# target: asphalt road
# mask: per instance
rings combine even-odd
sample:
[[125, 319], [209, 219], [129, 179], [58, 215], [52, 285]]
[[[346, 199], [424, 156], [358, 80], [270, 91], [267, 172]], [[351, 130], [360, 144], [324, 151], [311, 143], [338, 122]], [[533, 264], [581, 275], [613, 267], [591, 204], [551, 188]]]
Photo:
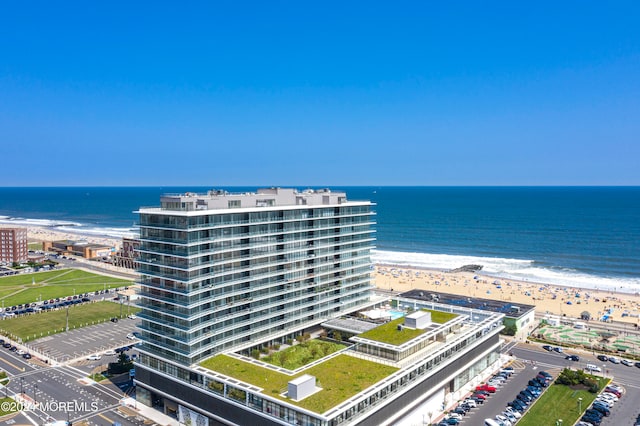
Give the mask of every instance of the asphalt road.
[[0, 355], [0, 366], [8, 372], [11, 383], [1, 391], [10, 396], [23, 395], [27, 405], [22, 413], [13, 418], [5, 420], [0, 424], [28, 424], [41, 425], [52, 419], [75, 422], [84, 421], [90, 425], [110, 426], [116, 421], [126, 426], [141, 426], [145, 420], [120, 409], [120, 400], [131, 391], [131, 382], [126, 374], [98, 384], [84, 381], [88, 374], [84, 369], [68, 366], [51, 367], [29, 362], [23, 362], [10, 352], [2, 351]]

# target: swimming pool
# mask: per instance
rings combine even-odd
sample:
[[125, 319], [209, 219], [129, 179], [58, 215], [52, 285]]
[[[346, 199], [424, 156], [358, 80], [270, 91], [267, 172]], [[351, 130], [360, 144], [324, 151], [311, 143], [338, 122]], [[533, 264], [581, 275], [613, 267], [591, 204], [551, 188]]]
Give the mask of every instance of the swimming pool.
[[388, 312], [391, 316], [391, 320], [394, 320], [402, 317], [405, 316], [405, 312], [402, 311], [390, 310]]

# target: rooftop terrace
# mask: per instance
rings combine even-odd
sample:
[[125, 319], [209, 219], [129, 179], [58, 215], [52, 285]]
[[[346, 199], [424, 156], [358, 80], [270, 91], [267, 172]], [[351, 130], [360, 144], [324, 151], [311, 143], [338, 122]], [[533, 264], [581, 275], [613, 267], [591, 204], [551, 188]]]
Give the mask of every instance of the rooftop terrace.
[[524, 304], [514, 304], [510, 302], [497, 300], [472, 297], [447, 293], [436, 292], [427, 290], [416, 289], [400, 294], [400, 297], [425, 301], [455, 306], [463, 308], [468, 308], [481, 310], [504, 314], [509, 317], [518, 318], [530, 311], [535, 309], [535, 306]]

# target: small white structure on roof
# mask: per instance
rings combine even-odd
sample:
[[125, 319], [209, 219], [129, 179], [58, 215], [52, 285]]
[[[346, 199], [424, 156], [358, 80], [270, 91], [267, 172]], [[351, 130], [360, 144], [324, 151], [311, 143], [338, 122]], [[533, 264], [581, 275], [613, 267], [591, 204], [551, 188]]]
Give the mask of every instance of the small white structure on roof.
[[292, 399], [297, 401], [303, 399], [312, 394], [316, 391], [316, 377], [306, 374], [288, 382], [288, 391], [287, 396]]
[[424, 329], [428, 327], [431, 323], [431, 313], [427, 311], [417, 311], [411, 314], [410, 314], [405, 317], [404, 326], [409, 328], [420, 329]]

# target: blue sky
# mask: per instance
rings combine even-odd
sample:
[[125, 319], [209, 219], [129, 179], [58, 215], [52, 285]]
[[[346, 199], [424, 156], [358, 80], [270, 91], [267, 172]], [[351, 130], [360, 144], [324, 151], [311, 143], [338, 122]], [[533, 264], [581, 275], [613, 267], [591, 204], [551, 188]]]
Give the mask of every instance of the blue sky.
[[1, 164], [0, 186], [103, 185], [640, 185], [640, 3], [636, 2], [227, 2], [151, 2], [39, 2], [3, 3], [0, 21], [0, 156], [12, 159]]

